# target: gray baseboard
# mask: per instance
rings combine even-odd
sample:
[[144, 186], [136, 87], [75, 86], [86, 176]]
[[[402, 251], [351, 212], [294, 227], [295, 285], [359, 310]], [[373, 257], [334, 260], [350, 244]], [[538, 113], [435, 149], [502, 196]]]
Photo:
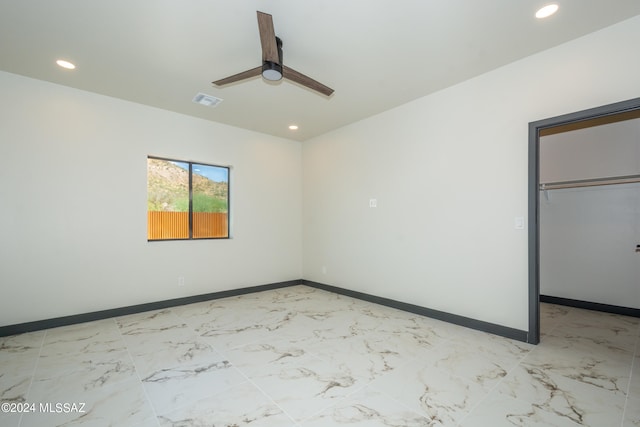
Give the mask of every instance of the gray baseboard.
[[622, 315], [640, 318], [640, 309], [620, 306], [599, 303], [579, 300], [545, 295], [540, 295], [540, 302], [555, 304], [591, 310]]
[[287, 281], [223, 291], [160, 301], [98, 311], [24, 323], [0, 327], [0, 337], [12, 335], [63, 326], [115, 317], [168, 308], [188, 304], [235, 296], [282, 288], [301, 284], [302, 280]]
[[428, 308], [373, 295], [334, 286], [306, 280], [303, 280], [303, 284], [320, 289], [367, 301], [432, 318], [461, 326], [524, 342], [528, 342], [528, 333], [524, 331], [457, 315]]
[[288, 287], [302, 284], [319, 289], [390, 307], [485, 332], [520, 341], [527, 342], [528, 332], [495, 324], [394, 300], [369, 294], [302, 279], [255, 286], [185, 297], [86, 313], [5, 326], [0, 327], [0, 337], [86, 322], [162, 309], [188, 304], [276, 289]]

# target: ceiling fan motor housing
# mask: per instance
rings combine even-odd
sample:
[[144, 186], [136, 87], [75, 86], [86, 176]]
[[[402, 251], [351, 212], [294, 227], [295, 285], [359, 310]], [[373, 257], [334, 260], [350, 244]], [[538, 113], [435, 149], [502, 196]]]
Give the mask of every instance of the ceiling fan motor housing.
[[279, 61], [279, 63], [274, 62], [270, 61], [264, 61], [262, 68], [262, 75], [266, 80], [275, 81], [281, 80], [283, 75], [282, 70], [283, 57], [282, 44], [282, 40], [278, 37], [276, 37], [276, 41]]

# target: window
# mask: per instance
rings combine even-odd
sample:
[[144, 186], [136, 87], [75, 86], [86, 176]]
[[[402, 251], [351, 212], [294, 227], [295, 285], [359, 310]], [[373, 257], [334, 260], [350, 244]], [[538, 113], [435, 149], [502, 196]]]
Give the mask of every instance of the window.
[[227, 167], [152, 157], [147, 157], [148, 229], [148, 241], [171, 240], [229, 238], [229, 168]]

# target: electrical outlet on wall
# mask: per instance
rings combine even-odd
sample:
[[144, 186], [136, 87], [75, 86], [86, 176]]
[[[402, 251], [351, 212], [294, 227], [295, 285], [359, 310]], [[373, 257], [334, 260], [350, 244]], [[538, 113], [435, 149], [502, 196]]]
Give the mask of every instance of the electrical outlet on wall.
[[178, 279], [178, 286], [180, 287], [185, 286], [185, 280], [184, 276], [179, 276]]

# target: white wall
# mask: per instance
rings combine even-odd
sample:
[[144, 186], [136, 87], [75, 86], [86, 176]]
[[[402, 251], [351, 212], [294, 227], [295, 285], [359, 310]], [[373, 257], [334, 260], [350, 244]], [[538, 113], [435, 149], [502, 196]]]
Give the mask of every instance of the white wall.
[[[0, 295], [0, 326], [287, 280], [301, 278], [301, 148], [298, 142], [272, 137], [82, 91], [0, 72]], [[146, 160], [147, 154], [231, 166], [232, 240], [146, 242]], [[178, 276], [185, 276], [186, 286], [178, 287]]]
[[[514, 217], [527, 215], [527, 143], [529, 122], [640, 96], [640, 58], [637, 54], [637, 41], [640, 37], [640, 16], [493, 71], [463, 83], [306, 142], [303, 147], [304, 204], [303, 209], [304, 278], [335, 285], [523, 330], [528, 330], [527, 231], [514, 229]], [[368, 199], [377, 198], [379, 208], [368, 208]]]
[[635, 246], [640, 243], [640, 183], [631, 184], [555, 190], [549, 192], [549, 200], [543, 197], [540, 204], [540, 293], [545, 295], [640, 309], [640, 254], [635, 253]]
[[640, 174], [640, 118], [613, 123], [540, 137], [539, 149], [540, 182], [544, 183]]

